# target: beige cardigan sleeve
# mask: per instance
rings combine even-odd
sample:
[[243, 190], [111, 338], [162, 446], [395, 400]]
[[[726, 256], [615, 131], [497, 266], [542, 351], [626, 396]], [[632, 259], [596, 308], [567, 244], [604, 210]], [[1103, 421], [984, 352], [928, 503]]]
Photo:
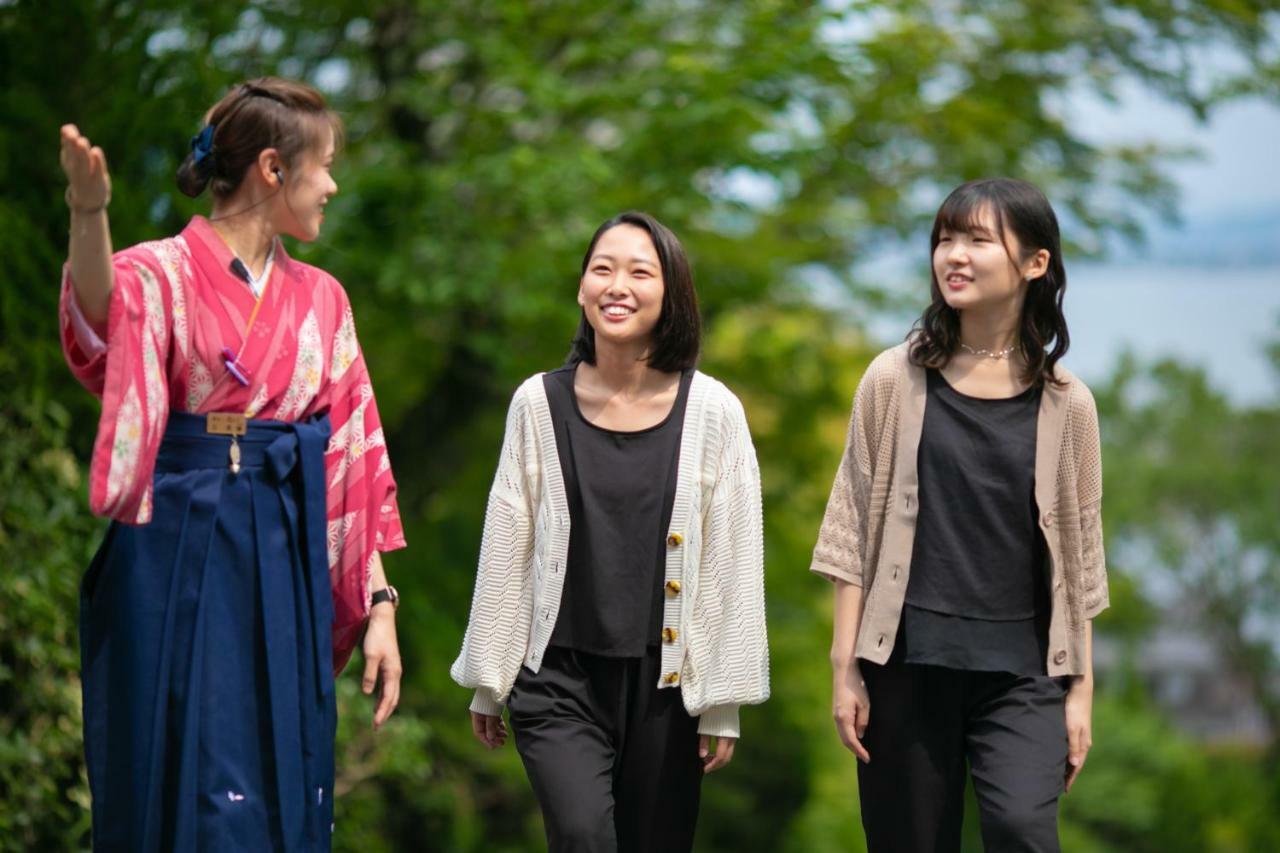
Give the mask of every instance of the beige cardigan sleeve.
[[867, 531], [873, 476], [874, 445], [877, 438], [878, 408], [876, 374], [879, 362], [872, 365], [864, 375], [856, 391], [844, 449], [823, 518], [814, 552], [810, 570], [833, 581], [842, 580], [860, 587], [864, 586], [864, 563], [867, 550]]
[[1085, 619], [1093, 619], [1109, 606], [1109, 595], [1103, 538], [1102, 513], [1102, 467], [1099, 425], [1096, 405], [1091, 393], [1082, 383], [1077, 382], [1073, 390], [1072, 425], [1076, 455], [1076, 483], [1079, 512], [1083, 605]]

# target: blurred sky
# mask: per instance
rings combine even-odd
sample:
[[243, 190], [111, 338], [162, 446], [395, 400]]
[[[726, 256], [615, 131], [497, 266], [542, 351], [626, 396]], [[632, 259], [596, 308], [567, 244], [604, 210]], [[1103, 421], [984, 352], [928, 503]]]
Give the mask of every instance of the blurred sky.
[[1156, 98], [1134, 89], [1125, 91], [1119, 106], [1081, 97], [1074, 108], [1087, 136], [1099, 142], [1154, 140], [1169, 145], [1190, 145], [1204, 152], [1199, 160], [1172, 165], [1168, 171], [1180, 187], [1182, 225], [1153, 224], [1145, 247], [1121, 249], [1109, 262], [1076, 264], [1070, 268], [1066, 307], [1074, 341], [1065, 362], [1087, 380], [1102, 379], [1121, 350], [1128, 347], [1143, 357], [1172, 355], [1204, 365], [1214, 383], [1240, 402], [1259, 403], [1275, 399], [1280, 383], [1262, 349], [1267, 342], [1280, 340], [1280, 161], [1275, 150], [1280, 142], [1280, 106], [1255, 98], [1222, 107], [1204, 125]]

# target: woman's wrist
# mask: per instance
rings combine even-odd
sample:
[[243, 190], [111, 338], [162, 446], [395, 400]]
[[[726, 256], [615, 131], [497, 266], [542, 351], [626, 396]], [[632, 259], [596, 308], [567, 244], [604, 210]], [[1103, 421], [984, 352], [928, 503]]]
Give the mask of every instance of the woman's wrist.
[[109, 188], [103, 198], [96, 203], [83, 203], [72, 193], [72, 187], [68, 186], [64, 194], [64, 199], [72, 214], [84, 216], [104, 213], [111, 200], [111, 193]]
[[834, 672], [840, 673], [852, 671], [855, 672], [859, 669], [858, 659], [851, 653], [833, 653], [830, 657], [831, 665]]

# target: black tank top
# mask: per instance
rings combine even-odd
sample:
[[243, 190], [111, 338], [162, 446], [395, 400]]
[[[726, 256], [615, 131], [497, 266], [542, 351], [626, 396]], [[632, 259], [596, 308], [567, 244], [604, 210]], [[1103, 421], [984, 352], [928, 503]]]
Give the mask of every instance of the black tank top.
[[927, 370], [927, 399], [918, 454], [919, 508], [903, 622], [906, 662], [1041, 675], [1044, 671], [1049, 607], [1045, 544], [1039, 526], [1034, 492], [1037, 419], [1042, 391], [1036, 386], [1010, 399], [979, 399], [954, 390], [937, 370]]
[[648, 646], [660, 644], [666, 550], [664, 546], [673, 507], [685, 410], [693, 370], [683, 371], [673, 408], [663, 421], [645, 430], [627, 432], [604, 429], [589, 422], [581, 413], [574, 390], [575, 367], [565, 367], [543, 375], [569, 507], [571, 525], [566, 574], [560, 608], [549, 644], [594, 654], [619, 657], [643, 657]]

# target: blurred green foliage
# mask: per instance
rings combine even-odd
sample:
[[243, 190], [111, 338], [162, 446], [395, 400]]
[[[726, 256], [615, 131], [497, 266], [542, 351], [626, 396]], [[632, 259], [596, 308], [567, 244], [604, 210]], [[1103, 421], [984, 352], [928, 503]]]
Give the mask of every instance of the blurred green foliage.
[[[509, 394], [521, 377], [561, 361], [577, 320], [574, 292], [580, 254], [596, 223], [629, 206], [651, 210], [681, 235], [693, 258], [707, 329], [704, 368], [732, 386], [746, 403], [763, 469], [774, 699], [744, 713], [744, 739], [733, 764], [705, 785], [699, 850], [861, 850], [855, 770], [829, 723], [830, 592], [804, 570], [844, 436], [853, 388], [876, 348], [861, 331], [888, 295], [856, 274], [854, 262], [920, 229], [945, 191], [963, 179], [1000, 172], [1036, 180], [1056, 202], [1075, 250], [1095, 250], [1107, 234], [1136, 234], [1143, 214], [1174, 215], [1177, 201], [1161, 169], [1182, 152], [1091, 145], [1061, 110], [1081, 90], [1107, 97], [1134, 78], [1200, 116], [1228, 97], [1278, 91], [1274, 2], [1033, 0], [997, 4], [883, 0], [817, 4], [795, 0], [588, 2], [584, 0], [279, 0], [195, 5], [175, 0], [0, 1], [0, 258], [0, 388], [0, 851], [87, 848], [87, 794], [80, 757], [75, 588], [102, 526], [86, 514], [81, 472], [92, 445], [98, 407], [60, 364], [55, 300], [67, 229], [55, 140], [59, 124], [72, 120], [106, 150], [115, 185], [110, 215], [117, 247], [176, 231], [203, 203], [176, 194], [171, 177], [204, 110], [235, 80], [273, 72], [320, 84], [347, 120], [349, 135], [323, 240], [289, 250], [337, 274], [351, 294], [387, 429], [411, 548], [386, 560], [406, 602], [398, 617], [407, 674], [400, 713], [376, 738], [368, 731], [372, 708], [350, 672], [342, 682], [336, 850], [538, 850], [542, 824], [513, 749], [487, 753], [470, 739], [464, 694], [446, 675], [465, 624], [485, 500]], [[1277, 666], [1247, 627], [1276, 614], [1276, 469], [1250, 459], [1276, 459], [1276, 407], [1236, 411], [1193, 375], [1167, 365], [1152, 372], [1125, 367], [1100, 395], [1107, 445], [1108, 541], [1158, 543], [1159, 565], [1119, 565], [1102, 631], [1136, 644], [1160, 619], [1144, 592], [1147, 575], [1163, 571], [1197, 589], [1207, 574], [1192, 531], [1216, 531], [1261, 574], [1227, 574], [1203, 620], [1253, 680], [1258, 703], [1274, 702]], [[1174, 730], [1137, 679], [1101, 685], [1090, 768], [1062, 810], [1068, 850], [1263, 850], [1279, 848], [1275, 746], [1266, 754], [1208, 751]], [[1239, 59], [1219, 78], [1195, 68], [1188, 46], [1208, 44]]]

